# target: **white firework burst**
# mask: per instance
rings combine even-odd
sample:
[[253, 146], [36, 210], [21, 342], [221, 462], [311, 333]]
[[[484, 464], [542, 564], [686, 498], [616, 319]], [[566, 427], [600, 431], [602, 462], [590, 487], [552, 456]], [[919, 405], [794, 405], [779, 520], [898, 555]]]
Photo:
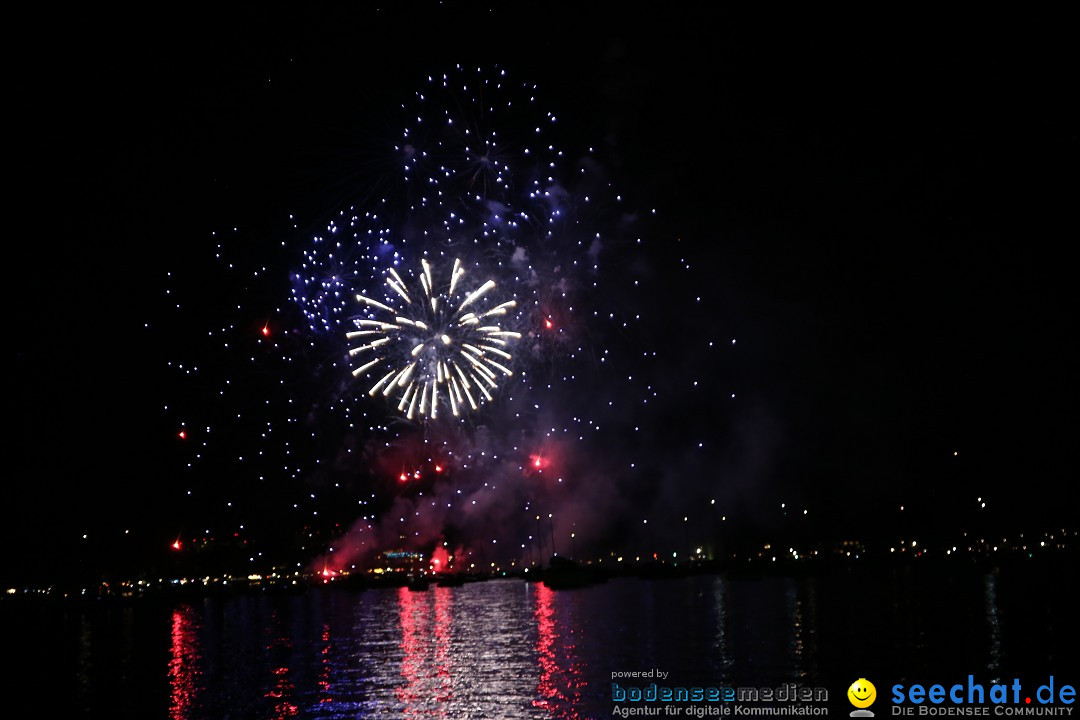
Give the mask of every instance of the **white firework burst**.
[[489, 307], [483, 304], [496, 283], [489, 279], [470, 291], [464, 289], [463, 278], [466, 272], [459, 258], [455, 260], [448, 278], [444, 281], [427, 260], [421, 260], [417, 281], [410, 285], [392, 267], [386, 272], [386, 285], [389, 291], [381, 302], [361, 294], [355, 297], [368, 308], [365, 317], [352, 320], [356, 329], [345, 336], [349, 341], [361, 343], [349, 349], [349, 356], [364, 362], [351, 372], [354, 377], [378, 378], [367, 392], [373, 397], [379, 393], [388, 398], [396, 397], [398, 410], [408, 418], [437, 419], [441, 405], [457, 417], [491, 399], [500, 375], [511, 377], [512, 343], [521, 337], [520, 333], [504, 329], [497, 321], [518, 306], [514, 298]]

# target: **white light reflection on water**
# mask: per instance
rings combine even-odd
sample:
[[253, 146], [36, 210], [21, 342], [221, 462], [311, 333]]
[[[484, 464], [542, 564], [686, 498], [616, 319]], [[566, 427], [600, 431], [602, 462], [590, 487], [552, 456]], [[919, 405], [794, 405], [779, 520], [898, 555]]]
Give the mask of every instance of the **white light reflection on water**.
[[722, 577], [716, 577], [713, 581], [713, 592], [716, 627], [712, 646], [716, 657], [719, 672], [718, 685], [730, 686], [733, 667], [733, 663], [728, 636], [728, 600], [726, 596], [727, 580]]
[[797, 681], [805, 681], [809, 678], [817, 675], [817, 585], [816, 580], [810, 579], [800, 582], [789, 578], [785, 592], [789, 617], [787, 622], [791, 632], [789, 645], [790, 661], [794, 677]]
[[986, 619], [989, 630], [989, 656], [987, 664], [987, 671], [991, 673], [992, 678], [990, 682], [995, 683], [1000, 681], [1000, 676], [1002, 653], [1002, 639], [1000, 611], [997, 598], [997, 578], [995, 574], [991, 573], [985, 576], [984, 586], [985, 590], [985, 607]]

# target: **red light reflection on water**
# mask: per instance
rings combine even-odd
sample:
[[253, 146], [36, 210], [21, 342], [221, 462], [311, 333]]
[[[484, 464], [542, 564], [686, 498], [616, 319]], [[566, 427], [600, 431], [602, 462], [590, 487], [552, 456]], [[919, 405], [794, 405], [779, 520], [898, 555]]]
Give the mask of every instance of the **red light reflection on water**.
[[[396, 690], [397, 697], [404, 705], [403, 718], [434, 717], [446, 717], [446, 710], [443, 704], [449, 696], [449, 671], [446, 667], [446, 647], [449, 643], [450, 621], [448, 616], [444, 617], [445, 627], [440, 631], [441, 621], [437, 607], [434, 633], [436, 640], [434, 650], [430, 640], [431, 635], [430, 592], [416, 593], [402, 587], [398, 592], [401, 632], [402, 665], [401, 672], [404, 682]], [[439, 659], [440, 632], [444, 638], [441, 663]], [[449, 610], [444, 605], [443, 612], [446, 616]]]
[[323, 644], [320, 653], [320, 659], [318, 683], [319, 691], [319, 703], [328, 703], [332, 702], [330, 675], [331, 670], [330, 661], [331, 642], [329, 624], [324, 624], [321, 639]]
[[582, 716], [573, 708], [581, 702], [581, 689], [584, 685], [582, 664], [574, 652], [573, 631], [560, 637], [553, 604], [555, 592], [540, 582], [533, 586], [535, 590], [536, 604], [534, 614], [537, 624], [537, 641], [536, 648], [540, 674], [537, 689], [537, 699], [533, 700], [533, 706], [549, 711], [551, 717], [569, 720], [579, 720]]
[[297, 715], [299, 710], [297, 706], [290, 701], [291, 696], [294, 689], [294, 685], [290, 677], [290, 669], [285, 666], [279, 666], [272, 670], [275, 677], [274, 686], [266, 691], [264, 697], [274, 701], [273, 716], [276, 720], [283, 720]]
[[399, 612], [402, 633], [401, 646], [403, 655], [401, 673], [405, 683], [396, 689], [397, 698], [406, 704], [405, 717], [414, 717], [418, 713], [414, 705], [421, 695], [419, 682], [423, 659], [423, 626], [427, 624], [424, 615], [426, 609], [416, 595], [403, 586], [398, 592]]
[[198, 690], [199, 666], [201, 659], [198, 635], [198, 627], [195, 610], [189, 605], [184, 605], [172, 611], [170, 658], [168, 665], [168, 673], [171, 689], [170, 717], [176, 720], [185, 720], [191, 718]]
[[[272, 672], [274, 677], [273, 684], [263, 696], [273, 702], [273, 720], [284, 720], [298, 715], [299, 707], [291, 701], [295, 689], [295, 685], [291, 678], [291, 670], [285, 663], [274, 665]], [[271, 635], [271, 640], [266, 649], [274, 656], [281, 655], [283, 650], [287, 652], [293, 646], [287, 635], [279, 631]], [[279, 625], [279, 619], [276, 612], [271, 615], [271, 624], [274, 628]]]

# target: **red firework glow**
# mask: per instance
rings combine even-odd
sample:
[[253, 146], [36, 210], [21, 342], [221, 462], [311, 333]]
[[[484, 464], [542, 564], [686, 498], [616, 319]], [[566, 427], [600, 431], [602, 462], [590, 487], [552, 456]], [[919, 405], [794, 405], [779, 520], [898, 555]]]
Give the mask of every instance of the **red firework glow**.
[[529, 466], [532, 471], [539, 472], [548, 467], [549, 461], [540, 454], [531, 454], [529, 457]]
[[431, 567], [433, 572], [437, 573], [448, 572], [450, 568], [451, 559], [445, 547], [440, 545], [436, 547], [432, 553], [431, 560]]
[[177, 538], [170, 546], [173, 550], [177, 551], [181, 550], [182, 545], [179, 538]]
[[265, 337], [269, 337], [270, 333], [269, 324], [268, 320], [264, 325], [261, 330], [262, 335]]

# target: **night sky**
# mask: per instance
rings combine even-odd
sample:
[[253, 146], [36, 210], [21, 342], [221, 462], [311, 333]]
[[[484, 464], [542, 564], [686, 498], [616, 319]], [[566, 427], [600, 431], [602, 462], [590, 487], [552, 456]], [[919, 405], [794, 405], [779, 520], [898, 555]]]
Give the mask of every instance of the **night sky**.
[[[500, 481], [488, 531], [512, 546], [521, 503], [562, 514], [560, 538], [574, 526], [594, 553], [641, 546], [641, 518], [653, 518], [648, 543], [681, 543], [684, 513], [701, 529], [703, 508], [715, 498], [746, 538], [782, 533], [839, 540], [895, 530], [904, 504], [919, 528], [1040, 528], [1076, 523], [1075, 282], [1077, 118], [1072, 99], [1077, 57], [1061, 17], [742, 16], [720, 9], [656, 8], [651, 14], [547, 4], [519, 8], [411, 3], [391, 9], [288, 9], [283, 6], [123, 17], [101, 12], [26, 19], [9, 101], [15, 199], [8, 205], [11, 353], [8, 445], [16, 459], [7, 476], [4, 577], [43, 579], [99, 570], [134, 573], [159, 565], [176, 537], [234, 536], [276, 558], [313, 559], [363, 514], [424, 505], [387, 478], [425, 435], [351, 387], [340, 341], [314, 334], [290, 296], [302, 252], [342, 210], [377, 206], [408, 104], [430, 75], [482, 68], [536, 86], [537, 107], [559, 117], [553, 133], [570, 169], [589, 150], [621, 209], [587, 220], [604, 234], [596, 290], [581, 282], [560, 343], [545, 344], [539, 375], [579, 372], [584, 391], [556, 383], [544, 411], [524, 422], [498, 406], [458, 429], [428, 428], [454, 471], [424, 487], [428, 499], [462, 486], [479, 498], [485, 481]], [[468, 550], [480, 545], [480, 519], [450, 515], [450, 522], [427, 530]], [[555, 464], [544, 478], [514, 471], [543, 445]], [[465, 471], [465, 454], [485, 448], [503, 459]], [[349, 431], [340, 414], [346, 409], [368, 419]], [[372, 450], [392, 435], [400, 447], [389, 455]], [[627, 329], [602, 315], [641, 318]], [[542, 424], [559, 425], [560, 437], [543, 439]], [[524, 403], [531, 389], [503, 388]], [[565, 475], [563, 487], [535, 489]]]

